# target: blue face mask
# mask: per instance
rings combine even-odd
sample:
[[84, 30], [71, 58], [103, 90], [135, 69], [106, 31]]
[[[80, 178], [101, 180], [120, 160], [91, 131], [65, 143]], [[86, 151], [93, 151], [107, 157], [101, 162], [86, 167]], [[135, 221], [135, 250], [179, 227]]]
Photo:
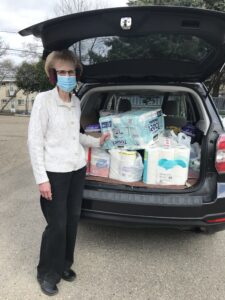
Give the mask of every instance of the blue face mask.
[[70, 92], [75, 88], [77, 84], [76, 77], [77, 76], [63, 76], [57, 75], [57, 86], [62, 90], [69, 93]]

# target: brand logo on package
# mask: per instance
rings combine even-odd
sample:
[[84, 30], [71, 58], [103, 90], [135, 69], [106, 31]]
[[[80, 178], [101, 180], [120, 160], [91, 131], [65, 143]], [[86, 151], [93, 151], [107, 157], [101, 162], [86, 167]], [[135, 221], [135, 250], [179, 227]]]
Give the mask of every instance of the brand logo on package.
[[130, 30], [132, 25], [132, 18], [130, 17], [123, 17], [122, 19], [121, 17], [120, 24], [120, 25], [123, 30]]
[[112, 122], [110, 121], [106, 121], [108, 122], [102, 122], [101, 126], [103, 129], [107, 128], [111, 128], [112, 126]]
[[158, 121], [158, 119], [154, 119], [150, 121], [149, 120], [148, 127], [150, 132], [156, 132], [160, 129]]

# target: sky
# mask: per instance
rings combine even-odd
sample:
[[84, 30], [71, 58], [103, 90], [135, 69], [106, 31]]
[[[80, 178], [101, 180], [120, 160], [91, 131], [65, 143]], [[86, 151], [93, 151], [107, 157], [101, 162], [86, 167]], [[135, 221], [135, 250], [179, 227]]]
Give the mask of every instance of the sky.
[[[0, 0], [0, 36], [8, 45], [11, 49], [15, 49], [19, 50], [24, 49], [24, 43], [31, 43], [35, 40], [31, 36], [27, 37], [21, 37], [18, 33], [18, 31], [37, 23], [41, 22], [47, 19], [50, 19], [56, 16], [54, 10], [57, 4], [61, 0]], [[4, 57], [13, 60], [17, 65], [25, 58], [21, 58], [18, 54], [21, 52], [13, 50], [15, 51], [9, 51], [7, 57]], [[104, 0], [108, 7], [126, 6], [127, 0]], [[42, 52], [41, 41], [38, 41], [39, 45], [40, 52]]]

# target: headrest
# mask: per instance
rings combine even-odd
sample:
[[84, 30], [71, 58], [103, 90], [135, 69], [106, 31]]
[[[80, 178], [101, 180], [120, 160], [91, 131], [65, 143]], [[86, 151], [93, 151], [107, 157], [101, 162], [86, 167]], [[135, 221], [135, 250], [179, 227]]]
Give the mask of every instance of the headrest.
[[117, 110], [119, 112], [123, 112], [130, 111], [132, 107], [130, 101], [128, 99], [124, 98], [120, 98]]
[[165, 115], [173, 116], [177, 116], [178, 114], [178, 106], [176, 101], [174, 100], [168, 100], [164, 102], [162, 106], [162, 110]]

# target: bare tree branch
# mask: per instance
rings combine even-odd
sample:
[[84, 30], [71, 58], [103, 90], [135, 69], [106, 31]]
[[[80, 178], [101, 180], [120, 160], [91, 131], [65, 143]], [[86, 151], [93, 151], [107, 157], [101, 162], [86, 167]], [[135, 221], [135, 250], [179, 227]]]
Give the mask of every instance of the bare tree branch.
[[92, 1], [90, 0], [59, 0], [55, 7], [54, 12], [56, 16], [60, 16], [74, 13], [81, 12], [94, 9], [97, 9], [109, 7], [109, 0]]
[[36, 61], [40, 59], [42, 54], [42, 50], [39, 47], [39, 45], [37, 41], [33, 41], [35, 42], [25, 43], [23, 43], [23, 47], [24, 51], [19, 55], [23, 58], [26, 58], [26, 61]]
[[5, 54], [6, 56], [9, 47], [8, 44], [6, 44], [4, 40], [0, 37], [0, 58], [2, 58]]

